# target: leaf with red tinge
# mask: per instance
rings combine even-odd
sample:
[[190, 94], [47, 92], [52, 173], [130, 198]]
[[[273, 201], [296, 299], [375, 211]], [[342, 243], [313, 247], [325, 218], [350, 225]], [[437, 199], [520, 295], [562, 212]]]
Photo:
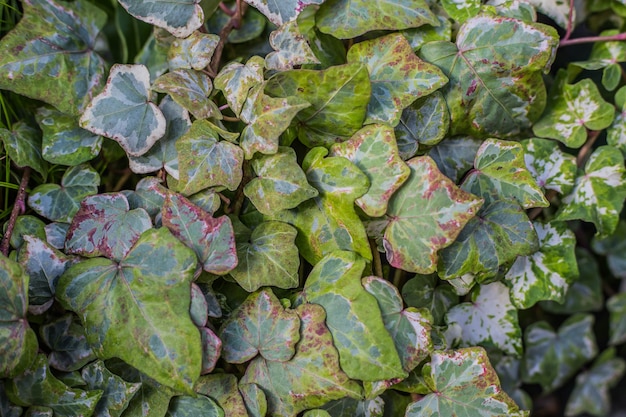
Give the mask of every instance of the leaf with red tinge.
[[237, 266], [238, 260], [236, 252], [234, 232], [230, 219], [226, 216], [215, 218], [182, 196], [176, 193], [168, 192], [162, 210], [162, 222], [175, 236], [193, 250], [202, 264], [205, 271], [219, 275], [227, 273]]
[[80, 208], [72, 220], [66, 239], [66, 252], [88, 257], [104, 256], [115, 261], [119, 261], [125, 257], [142, 233], [152, 227], [152, 222], [148, 213], [142, 209], [129, 210], [129, 204], [123, 193], [111, 193], [86, 197], [81, 203]]
[[236, 376], [232, 374], [222, 373], [214, 373], [201, 376], [193, 389], [198, 393], [208, 396], [217, 402], [228, 417], [248, 417], [248, 413], [238, 386], [238, 380]]
[[201, 335], [202, 347], [202, 364], [201, 373], [202, 375], [211, 373], [214, 369], [221, 354], [222, 342], [218, 336], [210, 329], [206, 327], [201, 327], [199, 330]]

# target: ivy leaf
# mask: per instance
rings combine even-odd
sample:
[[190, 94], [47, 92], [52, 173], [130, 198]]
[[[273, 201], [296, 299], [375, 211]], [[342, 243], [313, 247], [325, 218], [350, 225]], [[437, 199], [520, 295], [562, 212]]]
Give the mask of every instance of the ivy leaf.
[[221, 355], [222, 346], [222, 342], [214, 332], [207, 327], [201, 327], [199, 330], [201, 334], [202, 354], [202, 363], [201, 374], [207, 374], [213, 372]]
[[430, 10], [426, 1], [422, 0], [413, 0], [410, 5], [405, 2], [396, 0], [385, 0], [374, 3], [366, 0], [326, 0], [320, 8], [316, 16], [317, 25], [322, 32], [330, 34], [340, 39], [354, 38], [367, 32], [377, 30], [397, 30], [418, 27], [425, 24], [438, 25], [436, 17]]
[[546, 95], [541, 73], [550, 67], [559, 39], [555, 30], [548, 26], [505, 17], [482, 15], [467, 20], [461, 27], [456, 37], [456, 44], [445, 41], [431, 42], [421, 48], [420, 55], [423, 59], [440, 67], [450, 81], [442, 90], [446, 98], [451, 117], [451, 135], [466, 134], [478, 137], [516, 137], [531, 126], [544, 110]]
[[258, 225], [249, 236], [237, 236], [237, 256], [240, 263], [229, 273], [243, 289], [249, 292], [255, 291], [262, 286], [274, 286], [280, 288], [295, 288], [299, 285], [298, 270], [300, 265], [297, 247], [294, 242], [298, 231], [288, 224], [274, 221], [267, 221]]
[[403, 301], [397, 288], [382, 278], [370, 276], [362, 279], [362, 284], [366, 291], [376, 298], [380, 309], [385, 327], [393, 339], [404, 370], [410, 372], [420, 363], [427, 358], [433, 349], [430, 335], [431, 325], [428, 315], [414, 308], [403, 309]]
[[157, 214], [161, 212], [162, 207], [165, 200], [166, 190], [161, 184], [160, 180], [154, 177], [145, 177], [138, 182], [135, 191], [126, 190], [121, 192], [127, 197], [130, 209], [143, 208], [153, 218], [155, 218]]
[[468, 273], [479, 274], [482, 279], [496, 275], [500, 266], [511, 262], [518, 256], [524, 256], [532, 254], [539, 249], [537, 235], [532, 224], [523, 209], [516, 203], [511, 203], [503, 201], [496, 201], [482, 207], [478, 212], [475, 217], [470, 220], [451, 246], [441, 250], [438, 269], [439, 276], [444, 279], [448, 279], [462, 276]]
[[171, 402], [165, 417], [191, 417], [201, 415], [207, 417], [224, 417], [224, 412], [215, 402], [206, 396], [202, 395], [196, 395], [193, 397], [184, 395], [174, 397]]
[[263, 58], [258, 56], [254, 56], [249, 59], [245, 65], [237, 62], [232, 62], [224, 66], [215, 78], [214, 83], [215, 87], [222, 92], [231, 109], [238, 117], [248, 96], [248, 93], [255, 85], [263, 83], [264, 79], [263, 75], [263, 71], [265, 64]]
[[0, 377], [9, 378], [22, 373], [26, 368], [30, 367], [37, 354], [38, 346], [37, 337], [30, 327], [26, 318], [28, 307], [28, 295], [29, 277], [18, 263], [0, 254], [0, 286], [4, 289], [0, 294], [0, 303], [3, 307], [0, 311]]
[[252, 179], [244, 188], [244, 193], [262, 214], [270, 215], [279, 211], [297, 207], [300, 203], [318, 195], [318, 190], [308, 184], [305, 174], [298, 164], [295, 151], [289, 147], [278, 147], [277, 153], [270, 155], [258, 155], [251, 161], [251, 165], [257, 177]]
[[624, 165], [624, 158], [619, 150], [610, 146], [601, 146], [596, 148], [585, 165], [584, 174], [580, 173], [576, 180], [573, 191], [562, 199], [562, 203], [556, 216], [556, 220], [572, 220], [577, 219], [594, 223], [598, 235], [606, 236], [614, 232], [619, 222], [619, 217], [626, 195], [626, 169]]
[[263, 390], [255, 383], [239, 384], [239, 390], [244, 400], [247, 411], [246, 415], [250, 415], [254, 417], [261, 417], [266, 416], [268, 407], [267, 398]]
[[520, 411], [517, 406], [500, 387], [497, 375], [491, 365], [484, 349], [479, 347], [475, 347], [451, 351], [437, 351], [432, 354], [430, 363], [424, 366], [423, 373], [425, 381], [432, 392], [418, 401], [411, 403], [406, 409], [406, 417], [431, 416], [476, 415], [497, 417], [504, 415], [514, 417], [528, 416], [528, 412]]
[[524, 336], [525, 346], [525, 352], [522, 362], [522, 373], [524, 382], [540, 384], [545, 392], [550, 392], [560, 387], [588, 361], [596, 356], [598, 350], [593, 330], [594, 316], [587, 314], [578, 313], [571, 316], [564, 321], [556, 333], [547, 322], [543, 321], [533, 323], [526, 328]]
[[565, 195], [569, 194], [574, 186], [577, 171], [576, 158], [573, 156], [564, 152], [559, 148], [558, 143], [552, 140], [535, 138], [522, 141], [521, 143], [524, 148], [524, 157], [525, 165], [539, 187], [546, 189], [553, 190]]
[[256, 8], [267, 17], [269, 21], [273, 23], [277, 26], [280, 26], [290, 21], [295, 20], [299, 13], [307, 6], [313, 4], [321, 4], [325, 0], [284, 0], [280, 2], [277, 2], [269, 0], [244, 0], [249, 4]]
[[281, 71], [291, 70], [295, 65], [312, 64], [319, 64], [320, 62], [311, 49], [306, 39], [301, 33], [297, 21], [294, 20], [283, 24], [276, 30], [271, 33], [269, 40], [271, 47], [276, 51], [268, 53], [265, 58], [266, 68]]
[[430, 275], [417, 275], [413, 278], [407, 281], [402, 287], [402, 297], [408, 306], [420, 309], [425, 308], [429, 310], [432, 316], [432, 325], [439, 325], [443, 324], [444, 315], [450, 308], [459, 303], [459, 298], [450, 284], [442, 283], [437, 277], [435, 273]]
[[339, 354], [341, 368], [350, 378], [371, 381], [383, 380], [406, 377], [392, 338], [386, 329], [375, 297], [366, 291], [361, 284], [361, 277], [366, 265], [365, 260], [353, 252], [343, 251], [336, 251], [329, 254], [316, 264], [307, 279], [304, 288], [304, 296], [307, 302], [321, 305], [327, 311], [326, 323], [332, 335]]
[[191, 123], [188, 112], [168, 95], [164, 97], [159, 106], [166, 120], [166, 131], [164, 137], [157, 141], [155, 145], [147, 152], [141, 156], [137, 157], [129, 156], [129, 167], [134, 173], [143, 174], [158, 171], [162, 169], [175, 178], [179, 178], [178, 161], [178, 155], [176, 151], [175, 144], [178, 139], [189, 130]]
[[428, 154], [436, 163], [441, 172], [456, 183], [459, 183], [466, 174], [474, 165], [474, 160], [478, 150], [483, 141], [470, 137], [458, 136], [453, 138], [447, 138], [429, 150]]
[[24, 242], [24, 236], [29, 235], [43, 240], [47, 240], [46, 229], [46, 224], [38, 217], [31, 215], [21, 215], [17, 217], [13, 231], [10, 240], [11, 247], [15, 249], [21, 248]]
[[609, 348], [599, 355], [599, 357], [595, 360], [592, 368], [578, 375], [576, 379], [576, 385], [569, 397], [565, 411], [565, 415], [570, 416], [586, 413], [596, 416], [606, 415], [610, 413], [611, 405], [610, 394], [609, 390], [613, 387], [620, 381], [626, 370], [626, 361], [619, 357], [615, 357], [615, 348]]
[[126, 256], [141, 234], [152, 227], [152, 223], [150, 217], [146, 211], [142, 209], [129, 210], [129, 204], [123, 193], [113, 193], [88, 196], [81, 203], [80, 208], [74, 217], [68, 231], [66, 242], [66, 252], [88, 257], [104, 256], [118, 262]]
[[626, 342], [626, 293], [621, 292], [613, 296], [607, 300], [606, 307], [610, 314], [609, 323], [609, 344], [614, 346]]
[[607, 130], [607, 143], [620, 149], [624, 155], [626, 153], [626, 86], [619, 89], [615, 96], [615, 102], [617, 109], [612, 125]]
[[242, 397], [239, 391], [238, 386], [238, 381], [236, 376], [232, 374], [220, 373], [201, 376], [194, 387], [195, 391], [200, 394], [206, 395], [216, 401], [219, 405], [229, 417], [249, 417]]
[[393, 129], [385, 125], [375, 124], [364, 127], [354, 134], [351, 140], [331, 146], [331, 156], [340, 156], [350, 160], [362, 171], [366, 174], [371, 183], [367, 192], [355, 200], [355, 204], [361, 208], [366, 214], [372, 217], [379, 217], [384, 215], [387, 210], [387, 205], [390, 198], [402, 185], [408, 178], [410, 174], [410, 169], [399, 156]]
[[48, 357], [49, 365], [53, 368], [65, 372], [70, 372], [79, 370], [87, 364], [93, 361], [96, 357], [89, 345], [86, 338], [84, 329], [80, 324], [78, 318], [72, 314], [68, 313], [55, 320], [48, 322], [41, 326], [40, 333], [42, 340], [49, 348], [51, 352]]
[[553, 19], [561, 28], [566, 29], [570, 18], [575, 22], [575, 9], [571, 9], [567, 2], [556, 0], [547, 1], [543, 0], [526, 0], [540, 12]]
[[285, 310], [276, 296], [269, 290], [262, 290], [249, 295], [246, 299], [223, 324], [219, 331], [219, 335], [223, 342], [222, 358], [231, 363], [245, 363], [259, 354], [267, 360], [284, 362], [290, 360], [295, 353], [295, 348], [300, 338], [300, 321], [295, 311]]
[[[387, 258], [392, 266], [408, 271], [426, 274], [433, 272], [436, 268], [439, 250], [452, 244], [466, 224], [470, 221], [480, 208], [482, 200], [460, 189], [439, 171], [434, 161], [429, 156], [420, 156], [407, 161], [411, 173], [409, 179], [391, 199], [385, 220], [373, 221], [386, 225], [383, 242]], [[370, 223], [369, 229], [377, 225]]]
[[102, 390], [103, 394], [95, 409], [94, 414], [99, 416], [108, 417], [117, 417], [121, 416], [130, 401], [139, 389], [141, 384], [127, 382], [107, 369], [102, 361], [97, 361], [89, 364], [82, 369], [81, 374], [89, 390]]
[[28, 297], [29, 301], [28, 310], [33, 314], [42, 314], [52, 305], [58, 280], [61, 275], [71, 263], [69, 257], [54, 248], [45, 241], [35, 236], [24, 235], [24, 244], [18, 254], [17, 260], [22, 266], [29, 277], [28, 290]]
[[593, 250], [596, 254], [605, 256], [610, 271], [613, 276], [622, 279], [626, 278], [626, 260], [624, 257], [626, 241], [626, 222], [620, 220], [616, 229], [611, 235], [603, 238], [594, 237], [591, 242]]
[[533, 179], [525, 164], [523, 148], [519, 143], [492, 139], [487, 139], [478, 150], [474, 164], [474, 169], [467, 176], [462, 185], [464, 190], [486, 198], [488, 202], [493, 199], [494, 194], [498, 200], [515, 200], [525, 209], [536, 207], [547, 207], [549, 204], [539, 186], [535, 184]]
[[573, 85], [565, 83], [555, 86], [558, 90], [551, 93], [551, 99], [544, 114], [533, 126], [533, 133], [540, 137], [555, 139], [560, 141], [570, 148], [578, 148], [584, 144], [587, 138], [587, 130], [601, 130], [610, 126], [614, 117], [614, 107], [603, 99], [595, 83], [590, 79], [585, 79]]
[[55, 414], [60, 416], [77, 417], [87, 415], [92, 415], [99, 400], [103, 395], [103, 390], [94, 390], [86, 391], [68, 387], [51, 373], [46, 356], [39, 353], [32, 366], [16, 377], [7, 381], [6, 386], [7, 394], [10, 400], [18, 405], [44, 406], [52, 408]]
[[319, 406], [331, 400], [348, 396], [359, 399], [362, 395], [362, 390], [359, 384], [350, 380], [340, 367], [337, 352], [333, 344], [333, 337], [324, 323], [326, 315], [322, 307], [310, 304], [304, 304], [295, 309], [301, 321], [299, 332], [301, 336], [295, 355], [287, 362], [271, 361], [259, 356], [249, 364], [244, 375], [240, 381], [240, 387], [258, 385], [267, 398], [268, 415], [285, 416], [295, 416], [298, 412]]
[[106, 14], [92, 3], [81, 1], [71, 3], [51, 0], [27, 0], [23, 2], [24, 16], [12, 31], [2, 38], [0, 47], [4, 52], [0, 58], [0, 88], [10, 90], [22, 95], [49, 103], [65, 113], [77, 115], [83, 108], [103, 82], [105, 61], [94, 51], [97, 37], [100, 30], [106, 22]]
[[[570, 64], [589, 70], [603, 69], [602, 83], [605, 88], [610, 91], [614, 90], [619, 84], [622, 74], [622, 69], [618, 63], [626, 61], [626, 47], [620, 42], [616, 41], [594, 42], [591, 53], [586, 61], [574, 62]], [[614, 36], [619, 34], [619, 30], [615, 29], [601, 31], [600, 36]]]
[[163, 225], [169, 229], [174, 236], [194, 251], [205, 271], [214, 274], [225, 274], [237, 266], [238, 260], [236, 252], [234, 231], [230, 219], [226, 216], [214, 217], [179, 194], [169, 192], [166, 195], [161, 212]]
[[70, 223], [73, 217], [79, 209], [80, 202], [84, 197], [96, 194], [100, 183], [100, 177], [98, 173], [88, 165], [84, 164], [68, 168], [61, 179], [61, 185], [55, 184], [42, 184], [33, 189], [28, 198], [28, 204], [35, 212], [49, 220]]
[[42, 156], [42, 140], [40, 132], [36, 129], [21, 121], [14, 123], [11, 131], [0, 127], [0, 138], [4, 144], [4, 150], [14, 164], [19, 168], [30, 167], [39, 173], [45, 178], [47, 175], [47, 165]]
[[215, 117], [222, 118], [217, 105], [208, 98], [213, 88], [210, 78], [202, 72], [190, 69], [178, 69], [162, 75], [155, 80], [152, 89], [157, 92], [166, 93], [170, 95], [174, 101], [190, 112], [197, 119], [205, 119], [211, 117]]
[[[200, 373], [201, 361], [200, 336], [189, 316], [190, 285], [196, 266], [195, 254], [174, 237], [166, 228], [146, 230], [125, 257], [118, 263], [102, 258], [90, 259], [71, 266], [62, 276], [57, 287], [57, 295], [63, 306], [77, 313], [85, 327], [89, 343], [100, 358], [118, 357], [163, 384], [182, 391], [189, 392]], [[129, 345], [119, 341], [131, 339], [135, 342]]]
[[296, 96], [311, 104], [308, 108], [301, 110], [295, 117], [299, 140], [308, 147], [321, 146], [329, 146], [334, 143], [350, 137], [361, 127], [366, 116], [367, 104], [370, 98], [371, 88], [367, 68], [361, 64], [354, 63], [345, 65], [331, 67], [325, 70], [295, 70], [279, 72], [267, 81], [264, 91], [271, 96], [285, 98]]
[[205, 120], [196, 120], [187, 133], [176, 142], [176, 147], [179, 157], [180, 182], [179, 187], [181, 192], [186, 195], [190, 195], [209, 187], [216, 186], [223, 186], [231, 190], [236, 190], [243, 177], [242, 165], [244, 157], [242, 148], [226, 141], [219, 141], [218, 134], [212, 127], [211, 123]]
[[131, 156], [139, 156], [147, 152], [157, 140], [164, 136], [166, 127], [166, 121], [162, 113], [155, 104], [150, 101], [150, 76], [147, 68], [142, 65], [126, 65], [116, 64], [111, 68], [105, 88], [86, 108], [79, 121], [81, 127], [99, 135], [105, 136], [114, 140]]
[[165, 29], [176, 37], [185, 38], [189, 36], [204, 23], [204, 14], [200, 4], [200, 0], [190, 0], [182, 2], [178, 1], [174, 2], [167, 0], [155, 0], [148, 3], [141, 0], [118, 0], [121, 5], [127, 10], [129, 14], [140, 20], [155, 26]]
[[459, 23], [463, 23], [470, 18], [474, 17], [481, 11], [482, 5], [480, 0], [464, 0], [460, 1], [448, 0], [442, 0], [442, 7], [451, 18]]
[[73, 166], [89, 161], [99, 155], [102, 143], [102, 137], [83, 129], [79, 126], [78, 121], [75, 117], [60, 112], [54, 109], [46, 107], [42, 107], [37, 110], [35, 116], [38, 124], [43, 133], [41, 148], [42, 158], [51, 163], [64, 165]]
[[511, 302], [508, 287], [500, 282], [494, 282], [486, 285], [480, 285], [470, 292], [471, 302], [459, 304], [451, 308], [446, 315], [446, 321], [449, 326], [457, 324], [462, 327], [462, 346], [474, 346], [478, 345], [490, 348], [496, 348], [508, 354], [518, 356], [522, 355], [522, 333], [518, 322], [517, 311]]
[[249, 94], [240, 116], [248, 124], [241, 133], [240, 143], [246, 159], [251, 159], [256, 152], [264, 154], [275, 154], [278, 149], [280, 135], [288, 128], [293, 118], [303, 109], [309, 107], [309, 103], [297, 97], [273, 98], [263, 93], [262, 87], [254, 88]]
[[178, 38], [174, 39], [168, 51], [168, 61], [170, 70], [185, 69], [193, 69], [199, 71], [210, 65], [213, 54], [219, 42], [219, 35], [203, 33], [195, 31], [187, 37], [183, 39]]
[[426, 24], [416, 28], [402, 30], [401, 32], [408, 40], [413, 50], [417, 52], [424, 45], [429, 42], [438, 41], [450, 41], [452, 37], [452, 24], [448, 17], [442, 14], [436, 16], [438, 26], [432, 23]]
[[385, 123], [395, 127], [398, 123], [403, 109], [411, 104], [417, 98], [428, 95], [446, 84], [448, 80], [439, 68], [420, 59], [416, 56], [405, 37], [399, 33], [395, 33], [358, 43], [351, 47], [347, 55], [348, 63], [357, 62], [363, 63], [367, 68], [369, 73], [372, 91], [367, 110], [366, 124], [378, 122]]
[[528, 309], [540, 300], [553, 300], [560, 303], [564, 300], [566, 292], [570, 285], [578, 276], [578, 270], [575, 252], [576, 238], [573, 232], [563, 223], [558, 222], [542, 224], [538, 222], [533, 223], [539, 242], [539, 250], [528, 256], [521, 256], [517, 258], [509, 271], [505, 274], [505, 280], [511, 289], [511, 300], [518, 309]]

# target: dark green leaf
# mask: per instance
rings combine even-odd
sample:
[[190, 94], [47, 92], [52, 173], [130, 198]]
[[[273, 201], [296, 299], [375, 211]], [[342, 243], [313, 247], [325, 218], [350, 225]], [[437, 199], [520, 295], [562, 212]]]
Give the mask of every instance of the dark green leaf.
[[4, 149], [14, 164], [20, 168], [29, 167], [41, 174], [45, 178], [47, 174], [47, 165], [42, 156], [42, 142], [41, 133], [36, 129], [21, 121], [14, 124], [11, 131], [0, 127], [0, 138], [4, 144]]
[[478, 150], [483, 141], [470, 137], [458, 136], [453, 138], [447, 138], [429, 150], [428, 154], [436, 163], [441, 172], [456, 183], [459, 183], [466, 174], [474, 165], [474, 161]]
[[189, 36], [203, 24], [204, 18], [203, 10], [200, 6], [200, 0], [171, 1], [167, 0], [155, 0], [147, 3], [141, 0], [118, 0], [123, 7], [134, 17], [158, 27], [165, 29], [177, 37], [181, 38], [185, 38]]
[[31, 237], [35, 237], [43, 240], [47, 240], [46, 231], [46, 225], [40, 218], [30, 215], [19, 215], [16, 220], [13, 232], [10, 238], [10, 244], [14, 249], [18, 249], [24, 244], [24, 236], [30, 235]]
[[402, 296], [406, 304], [411, 307], [420, 308], [427, 308], [430, 312], [433, 318], [433, 324], [438, 325], [443, 324], [444, 316], [448, 310], [459, 302], [459, 297], [454, 291], [453, 287], [445, 282], [437, 285], [440, 282], [435, 273], [431, 275], [417, 275], [405, 283], [402, 287]]
[[215, 402], [206, 396], [202, 395], [198, 395], [194, 397], [186, 396], [178, 396], [173, 398], [170, 404], [166, 417], [195, 417], [199, 416], [208, 417], [224, 417], [224, 412]]
[[609, 325], [610, 323], [609, 332], [609, 344], [614, 345], [620, 344], [626, 342], [626, 293], [620, 293], [613, 296], [607, 300], [606, 307], [610, 314]]
[[68, 372], [79, 370], [84, 366], [95, 359], [95, 355], [87, 342], [84, 329], [80, 324], [77, 318], [71, 314], [67, 314], [55, 320], [45, 323], [40, 329], [41, 338], [51, 351], [48, 357], [49, 365], [53, 368], [61, 371]]
[[110, 372], [101, 361], [95, 361], [83, 368], [81, 374], [89, 390], [102, 390], [103, 394], [95, 409], [94, 414], [100, 417], [119, 417], [127, 407], [129, 402], [139, 389], [141, 384], [127, 382], [118, 376]]

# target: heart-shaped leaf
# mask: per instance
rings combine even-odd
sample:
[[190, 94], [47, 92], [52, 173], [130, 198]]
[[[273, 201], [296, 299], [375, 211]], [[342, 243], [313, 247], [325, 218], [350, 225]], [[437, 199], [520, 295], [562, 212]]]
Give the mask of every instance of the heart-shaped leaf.
[[[179, 390], [189, 392], [200, 373], [201, 363], [200, 334], [189, 317], [190, 284], [197, 263], [195, 254], [172, 235], [167, 228], [146, 230], [125, 257], [118, 263], [102, 258], [90, 259], [71, 266], [62, 276], [57, 287], [57, 295], [63, 306], [77, 313], [85, 327], [89, 343], [100, 358], [118, 357], [162, 383]], [[132, 339], [134, 343], [126, 344], [119, 341]]]
[[399, 33], [395, 33], [355, 44], [348, 52], [347, 59], [349, 63], [361, 62], [368, 68], [372, 90], [367, 112], [365, 123], [381, 122], [394, 126], [398, 124], [403, 109], [411, 104], [417, 98], [428, 95], [446, 84], [448, 80], [439, 68], [420, 59], [416, 56], [405, 37]]
[[114, 64], [110, 71], [108, 79], [104, 90], [90, 102], [80, 119], [80, 126], [92, 132], [115, 140], [130, 156], [139, 156], [147, 152], [157, 140], [164, 136], [166, 128], [166, 121], [162, 113], [154, 103], [150, 101], [150, 75], [147, 68], [143, 65], [128, 65]]
[[203, 33], [195, 30], [191, 35], [183, 39], [174, 39], [168, 52], [168, 59], [170, 70], [183, 69], [192, 69], [201, 71], [211, 63], [211, 59], [219, 41], [219, 35]]
[[31, 215], [21, 215], [17, 217], [13, 231], [10, 240], [11, 248], [20, 249], [24, 242], [24, 236], [30, 235], [31, 237], [35, 237], [45, 241], [47, 240], [46, 229], [46, 224], [38, 217]]
[[251, 88], [263, 82], [264, 59], [258, 56], [254, 56], [249, 59], [245, 65], [235, 62], [230, 63], [223, 67], [215, 78], [214, 83], [215, 87], [222, 92], [229, 106], [234, 113], [239, 116]]
[[615, 96], [615, 102], [617, 109], [612, 125], [607, 130], [607, 143], [620, 149], [624, 155], [626, 153], [626, 86], [619, 89]]
[[215, 103], [208, 98], [213, 88], [211, 80], [207, 75], [202, 72], [191, 69], [178, 69], [162, 75], [155, 80], [152, 89], [157, 92], [166, 93], [170, 95], [174, 101], [190, 112], [197, 119], [205, 119], [211, 117], [222, 117]]
[[63, 112], [73, 115], [77, 115], [100, 87], [103, 81], [105, 61], [95, 52], [97, 35], [106, 22], [106, 14], [93, 4], [85, 1], [69, 2], [50, 0], [27, 0], [22, 3], [24, 10], [24, 16], [10, 33], [3, 37], [0, 43], [0, 49], [5, 52], [0, 56], [0, 87], [51, 104]]
[[41, 338], [51, 351], [48, 357], [49, 363], [52, 368], [65, 372], [69, 372], [79, 370], [87, 364], [93, 361], [96, 357], [89, 345], [86, 338], [84, 329], [80, 324], [78, 318], [72, 314], [68, 313], [53, 321], [45, 323], [40, 329]]
[[189, 417], [201, 415], [205, 417], [224, 417], [224, 412], [215, 402], [206, 396], [202, 395], [195, 395], [194, 397], [186, 396], [177, 396], [173, 398], [167, 411], [166, 417]]
[[142, 209], [129, 210], [129, 204], [123, 193], [112, 193], [88, 196], [81, 203], [80, 208], [74, 217], [68, 231], [66, 243], [66, 252], [88, 257], [104, 256], [117, 262], [125, 258], [128, 253], [140, 236], [144, 232], [152, 227], [152, 222], [148, 213]]
[[213, 373], [213, 374], [201, 376], [197, 382], [194, 388], [197, 393], [208, 396], [217, 402], [224, 411], [227, 416], [232, 417], [248, 417], [248, 413], [245, 406], [242, 396], [239, 391], [238, 386], [238, 380], [236, 376], [232, 374], [220, 373]]
[[471, 137], [461, 136], [457, 136], [453, 138], [447, 138], [429, 150], [428, 154], [436, 163], [441, 172], [456, 183], [459, 183], [469, 170], [473, 167], [476, 154], [479, 148], [482, 144], [482, 141]]
[[121, 5], [133, 16], [138, 19], [158, 27], [163, 28], [177, 37], [181, 38], [185, 38], [189, 36], [204, 23], [204, 14], [199, 0], [187, 0], [182, 2], [178, 1], [173, 2], [169, 0], [154, 0], [147, 3], [141, 0], [118, 0]]
[[459, 303], [459, 298], [452, 286], [444, 282], [442, 283], [437, 277], [435, 273], [430, 275], [417, 275], [413, 278], [407, 281], [402, 287], [402, 297], [407, 306], [420, 309], [425, 308], [429, 310], [432, 316], [432, 325], [438, 325], [443, 324], [444, 315], [450, 308]]
[[304, 297], [308, 302], [321, 305], [327, 312], [326, 322], [339, 353], [341, 368], [349, 377], [366, 381], [372, 381], [402, 378], [407, 375], [404, 371], [393, 340], [383, 323], [382, 316], [375, 297], [366, 291], [361, 284], [361, 278], [366, 264], [365, 260], [353, 252], [343, 251], [336, 251], [329, 254], [316, 264], [307, 279], [304, 288]]
[[273, 23], [277, 26], [280, 26], [289, 21], [295, 20], [299, 13], [307, 6], [313, 4], [321, 4], [325, 0], [283, 0], [279, 2], [270, 0], [245, 0], [245, 1], [259, 10]]
[[237, 266], [238, 258], [236, 253], [234, 232], [230, 219], [226, 216], [215, 218], [179, 194], [168, 192], [162, 207], [162, 223], [181, 241], [195, 252], [205, 271], [215, 274], [225, 274]]
[[96, 361], [88, 365], [82, 369], [81, 375], [89, 390], [102, 390], [103, 394], [94, 411], [95, 415], [110, 417], [119, 417], [127, 407], [131, 399], [140, 388], [140, 384], [127, 382], [107, 369], [102, 361]]
[[207, 327], [200, 327], [199, 330], [201, 334], [202, 352], [202, 361], [201, 374], [206, 374], [210, 373], [215, 369], [217, 362], [221, 355], [222, 349], [222, 342], [216, 334], [212, 330]]
[[320, 62], [311, 49], [306, 39], [301, 33], [297, 21], [294, 20], [281, 25], [278, 29], [272, 32], [269, 39], [271, 47], [276, 51], [266, 55], [265, 62], [267, 68], [282, 71], [293, 69], [295, 65], [312, 64], [319, 64]]
[[20, 121], [14, 124], [11, 131], [0, 127], [0, 138], [4, 145], [4, 149], [14, 164], [21, 168], [25, 167], [29, 167], [41, 174], [45, 178], [47, 174], [47, 165], [42, 156], [42, 139], [39, 131], [25, 123]]
[[464, 23], [466, 20], [475, 16], [481, 11], [482, 5], [481, 0], [463, 0], [459, 1], [449, 0], [442, 0], [441, 4], [443, 8], [450, 17], [454, 20], [460, 23]]
[[30, 194], [28, 200], [28, 205], [36, 212], [49, 220], [70, 223], [73, 217], [79, 209], [80, 203], [84, 197], [96, 194], [100, 183], [100, 177], [98, 173], [88, 165], [83, 164], [69, 168], [64, 174], [61, 180], [61, 185], [55, 184], [46, 184], [40, 185], [33, 189]]
[[525, 165], [539, 187], [556, 191], [562, 194], [569, 194], [574, 185], [577, 171], [576, 161], [575, 157], [562, 151], [555, 141], [537, 138], [533, 138], [521, 142], [524, 149], [524, 157]]
[[239, 390], [244, 400], [247, 411], [246, 415], [259, 416], [267, 416], [268, 402], [267, 397], [262, 389], [254, 383], [239, 384]]

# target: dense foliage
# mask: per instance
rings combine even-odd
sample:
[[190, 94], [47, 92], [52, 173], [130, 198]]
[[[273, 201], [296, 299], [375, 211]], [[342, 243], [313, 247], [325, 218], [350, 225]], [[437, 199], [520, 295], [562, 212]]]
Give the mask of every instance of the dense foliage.
[[262, 0], [112, 1], [6, 0], [0, 2], [0, 90], [4, 225], [0, 259], [0, 416], [408, 416], [526, 416], [533, 407], [537, 415], [606, 415], [610, 408], [610, 391], [626, 372], [626, 297], [620, 280], [626, 276], [626, 222], [621, 214], [626, 193], [626, 75], [626, 1], [590, 1], [576, 9], [565, 0]]

